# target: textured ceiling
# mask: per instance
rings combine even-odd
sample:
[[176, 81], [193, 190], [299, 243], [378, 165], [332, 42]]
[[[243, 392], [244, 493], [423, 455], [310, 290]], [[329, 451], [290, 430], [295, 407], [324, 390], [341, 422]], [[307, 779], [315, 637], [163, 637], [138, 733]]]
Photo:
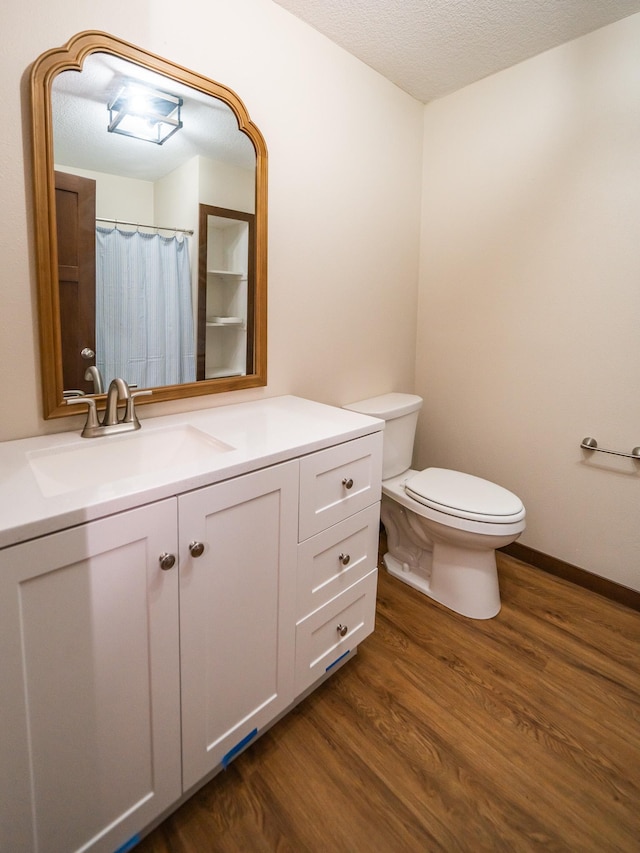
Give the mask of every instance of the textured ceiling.
[[640, 11], [640, 0], [273, 0], [279, 5], [310, 25], [416, 98], [425, 103], [537, 54]]

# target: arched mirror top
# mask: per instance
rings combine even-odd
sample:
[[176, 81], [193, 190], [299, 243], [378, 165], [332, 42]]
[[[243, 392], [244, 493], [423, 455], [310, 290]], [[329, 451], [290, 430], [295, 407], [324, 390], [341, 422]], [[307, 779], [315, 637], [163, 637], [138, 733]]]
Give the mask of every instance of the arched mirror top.
[[[32, 65], [31, 80], [34, 193], [44, 417], [58, 417], [78, 412], [65, 399], [80, 394], [101, 394], [115, 374], [154, 393], [139, 400], [155, 402], [266, 385], [266, 316], [267, 154], [265, 142], [239, 97], [227, 87], [115, 37], [99, 32], [82, 32], [64, 46], [46, 52]], [[135, 240], [141, 244], [135, 255], [159, 242], [160, 260], [144, 260], [154, 271], [151, 293], [148, 273], [136, 275], [129, 253]], [[129, 301], [143, 304], [147, 329], [132, 328], [124, 315]], [[155, 287], [180, 288], [181, 297], [173, 306], [156, 306]], [[151, 114], [143, 119], [129, 94], [142, 88], [152, 100]], [[149, 330], [171, 327], [179, 314], [181, 318], [175, 340], [154, 338]], [[167, 267], [180, 266], [180, 282], [159, 283]], [[168, 311], [169, 324], [157, 311]], [[108, 315], [115, 303], [118, 317]]]

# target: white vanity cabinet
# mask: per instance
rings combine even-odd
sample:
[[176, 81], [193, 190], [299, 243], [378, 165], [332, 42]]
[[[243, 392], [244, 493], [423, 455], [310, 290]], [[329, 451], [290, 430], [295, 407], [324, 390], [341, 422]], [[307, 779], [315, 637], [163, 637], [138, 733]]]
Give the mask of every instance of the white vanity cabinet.
[[[59, 496], [55, 504], [37, 496], [29, 459], [41, 459], [39, 442], [18, 442], [22, 461], [0, 448], [0, 463], [16, 465], [0, 489], [0, 675], [0, 852], [61, 853], [126, 849], [221, 768], [225, 768], [249, 743], [305, 695], [374, 629], [382, 438], [377, 421], [291, 397], [248, 407], [251, 416], [240, 418], [241, 406], [189, 418], [232, 448], [215, 469], [182, 468], [182, 475], [145, 486], [108, 484], [92, 503], [86, 491]], [[7, 523], [15, 495], [32, 498], [32, 523], [27, 505], [14, 514], [24, 522], [11, 540]], [[246, 448], [260, 447], [260, 453], [236, 450], [246, 436]]]
[[0, 783], [0, 851], [63, 853], [83, 849], [113, 851], [181, 796], [178, 569], [161, 570], [158, 557], [164, 552], [177, 553], [176, 502], [173, 498], [0, 550]]

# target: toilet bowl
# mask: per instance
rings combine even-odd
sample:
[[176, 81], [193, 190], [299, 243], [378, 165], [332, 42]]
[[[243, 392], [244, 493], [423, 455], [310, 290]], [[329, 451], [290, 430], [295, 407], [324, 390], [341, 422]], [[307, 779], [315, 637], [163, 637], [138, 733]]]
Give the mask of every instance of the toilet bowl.
[[381, 519], [386, 531], [388, 552], [383, 557], [388, 572], [456, 613], [475, 619], [489, 619], [500, 611], [500, 599], [495, 550], [515, 541], [525, 528], [525, 510], [519, 498], [511, 492], [487, 480], [454, 470], [433, 468], [417, 471], [410, 468], [417, 417], [423, 402], [419, 396], [403, 394], [389, 394], [350, 404], [344, 408], [385, 419]]

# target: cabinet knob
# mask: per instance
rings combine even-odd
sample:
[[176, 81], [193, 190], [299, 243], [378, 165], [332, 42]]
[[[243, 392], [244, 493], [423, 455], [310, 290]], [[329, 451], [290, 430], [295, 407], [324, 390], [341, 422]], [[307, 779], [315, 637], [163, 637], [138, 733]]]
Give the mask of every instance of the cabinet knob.
[[340, 624], [337, 627], [337, 632], [339, 633], [340, 637], [344, 637], [347, 634], [348, 630], [348, 626], [347, 626]]
[[175, 555], [167, 552], [163, 552], [159, 557], [160, 568], [164, 571], [172, 569], [175, 564], [176, 560]]
[[338, 558], [340, 562], [343, 566], [347, 566], [349, 564], [350, 560], [350, 554], [340, 553], [339, 557]]
[[189, 551], [192, 557], [197, 558], [203, 554], [205, 547], [203, 543], [196, 541], [192, 541], [189, 545]]
[[353, 486], [353, 479], [351, 478], [343, 478], [342, 483], [345, 488], [345, 489], [350, 490]]

